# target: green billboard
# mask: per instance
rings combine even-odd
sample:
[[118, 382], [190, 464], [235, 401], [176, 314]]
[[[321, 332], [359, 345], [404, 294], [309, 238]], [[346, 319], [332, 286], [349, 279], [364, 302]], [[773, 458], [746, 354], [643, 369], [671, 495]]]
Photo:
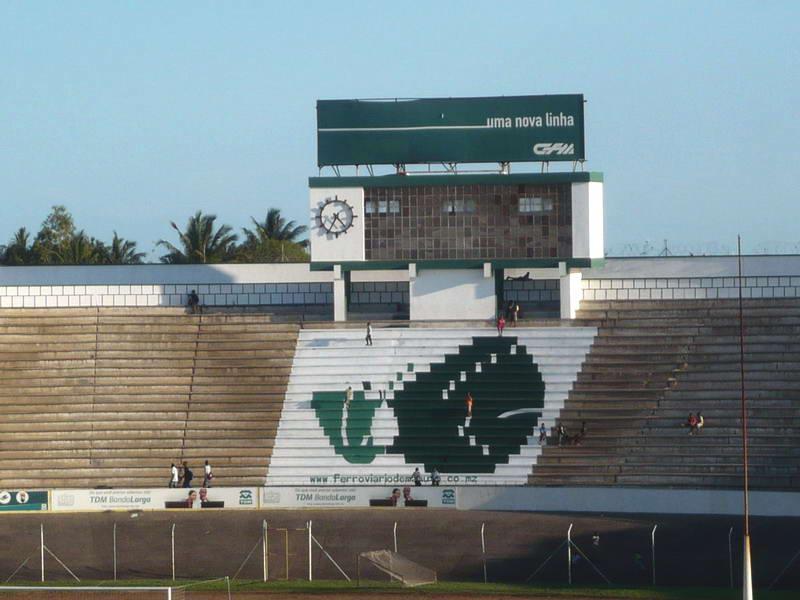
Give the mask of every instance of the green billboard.
[[319, 100], [317, 106], [318, 166], [442, 163], [484, 163], [581, 160], [585, 159], [584, 138], [584, 100], [581, 94], [562, 95], [398, 100]]
[[16, 490], [0, 490], [0, 512], [19, 511], [48, 511], [48, 492], [45, 490], [32, 491]]

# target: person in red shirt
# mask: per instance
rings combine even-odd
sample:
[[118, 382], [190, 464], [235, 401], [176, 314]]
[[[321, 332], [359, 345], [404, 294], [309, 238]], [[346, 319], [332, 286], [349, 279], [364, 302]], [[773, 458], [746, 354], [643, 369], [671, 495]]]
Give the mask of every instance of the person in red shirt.
[[467, 417], [472, 417], [472, 411], [474, 402], [473, 398], [469, 392], [468, 392], [465, 399], [467, 413]]
[[503, 335], [503, 331], [505, 327], [506, 323], [505, 318], [501, 315], [500, 315], [497, 320], [497, 327], [498, 335], [501, 336]]

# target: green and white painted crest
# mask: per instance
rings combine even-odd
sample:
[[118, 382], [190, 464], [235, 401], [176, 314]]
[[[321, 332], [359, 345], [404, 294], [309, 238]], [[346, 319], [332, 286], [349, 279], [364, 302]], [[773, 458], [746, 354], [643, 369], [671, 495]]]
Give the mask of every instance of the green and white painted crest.
[[[299, 339], [285, 404], [267, 479], [269, 485], [392, 485], [408, 483], [416, 466], [428, 476], [435, 467], [442, 475], [442, 485], [502, 483], [524, 483], [540, 451], [534, 431], [541, 419], [551, 428], [574, 381], [597, 330], [592, 327], [517, 328], [510, 337], [496, 337], [487, 329], [387, 329], [374, 331], [375, 346], [365, 347], [362, 332], [350, 330], [302, 331]], [[467, 414], [465, 400], [468, 391], [475, 398], [471, 417]], [[355, 392], [349, 407], [345, 407], [345, 390], [350, 385]]]

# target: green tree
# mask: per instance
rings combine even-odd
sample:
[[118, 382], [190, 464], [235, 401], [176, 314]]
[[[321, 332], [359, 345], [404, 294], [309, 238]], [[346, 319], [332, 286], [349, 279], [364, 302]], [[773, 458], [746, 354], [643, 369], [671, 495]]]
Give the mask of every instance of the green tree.
[[308, 262], [310, 257], [307, 251], [301, 244], [289, 241], [273, 240], [267, 239], [263, 240], [247, 241], [240, 246], [237, 251], [237, 262], [254, 263], [297, 262]]
[[159, 240], [157, 244], [166, 248], [169, 252], [160, 258], [162, 262], [174, 264], [195, 263], [213, 263], [224, 262], [233, 258], [238, 237], [229, 225], [222, 225], [215, 229], [216, 215], [205, 215], [200, 210], [189, 219], [183, 232], [173, 221], [169, 224], [178, 233], [180, 248], [165, 240]]
[[63, 205], [52, 206], [51, 212], [43, 222], [33, 244], [33, 254], [37, 257], [38, 262], [48, 264], [62, 262], [59, 257], [64, 256], [70, 253], [69, 246], [73, 243], [76, 233], [73, 217]]
[[52, 252], [49, 259], [49, 264], [74, 265], [81, 265], [102, 264], [106, 262], [107, 252], [105, 245], [100, 241], [90, 237], [82, 230], [77, 232], [61, 247], [56, 251]]
[[35, 264], [36, 258], [30, 244], [30, 235], [26, 228], [23, 227], [16, 231], [8, 245], [4, 246], [0, 246], [0, 264], [11, 265], [20, 265]]
[[137, 246], [136, 242], [119, 237], [115, 230], [113, 238], [110, 246], [106, 247], [106, 262], [109, 264], [119, 265], [142, 264], [145, 253], [141, 252], [136, 252]]
[[304, 247], [307, 245], [307, 240], [299, 240], [298, 238], [307, 232], [308, 228], [304, 225], [297, 225], [294, 220], [288, 221], [281, 215], [280, 209], [272, 208], [267, 211], [265, 220], [261, 223], [251, 216], [251, 220], [255, 227], [254, 232], [246, 228], [243, 229], [246, 239], [245, 244], [255, 240], [261, 241], [268, 240], [273, 240], [293, 242], [299, 244]]

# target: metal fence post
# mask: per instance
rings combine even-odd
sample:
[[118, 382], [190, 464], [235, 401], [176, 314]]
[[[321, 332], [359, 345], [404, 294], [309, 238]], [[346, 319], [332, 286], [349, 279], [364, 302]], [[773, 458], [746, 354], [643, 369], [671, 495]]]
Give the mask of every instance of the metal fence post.
[[571, 586], [572, 582], [572, 549], [571, 532], [573, 527], [573, 523], [571, 523], [568, 529], [567, 536], [567, 544], [568, 566], [568, 582]]
[[40, 540], [41, 562], [41, 581], [44, 582], [45, 580], [45, 556], [44, 535], [43, 522], [40, 525]]
[[394, 552], [396, 553], [398, 552], [397, 537], [397, 523], [395, 520], [393, 527], [393, 542]]
[[481, 530], [481, 547], [482, 551], [483, 573], [484, 583], [486, 584], [488, 582], [487, 577], [486, 551], [485, 542], [485, 523], [482, 523]]
[[172, 579], [174, 582], [176, 578], [175, 559], [175, 525], [173, 522], [171, 529], [171, 553], [172, 575]]
[[263, 575], [263, 581], [267, 582], [269, 576], [268, 559], [268, 525], [266, 520], [262, 520], [262, 553]]
[[656, 558], [655, 533], [658, 526], [656, 523], [653, 528], [651, 534], [651, 543], [652, 565], [652, 585], [655, 586], [656, 584]]
[[733, 563], [732, 552], [732, 539], [733, 527], [731, 527], [729, 531], [728, 538], [729, 562], [729, 573], [730, 587], [733, 588], [734, 586]]
[[307, 524], [308, 542], [308, 580], [312, 582], [312, 522], [310, 519]]
[[118, 523], [114, 522], [113, 527], [113, 571], [114, 581], [117, 581], [117, 524]]

